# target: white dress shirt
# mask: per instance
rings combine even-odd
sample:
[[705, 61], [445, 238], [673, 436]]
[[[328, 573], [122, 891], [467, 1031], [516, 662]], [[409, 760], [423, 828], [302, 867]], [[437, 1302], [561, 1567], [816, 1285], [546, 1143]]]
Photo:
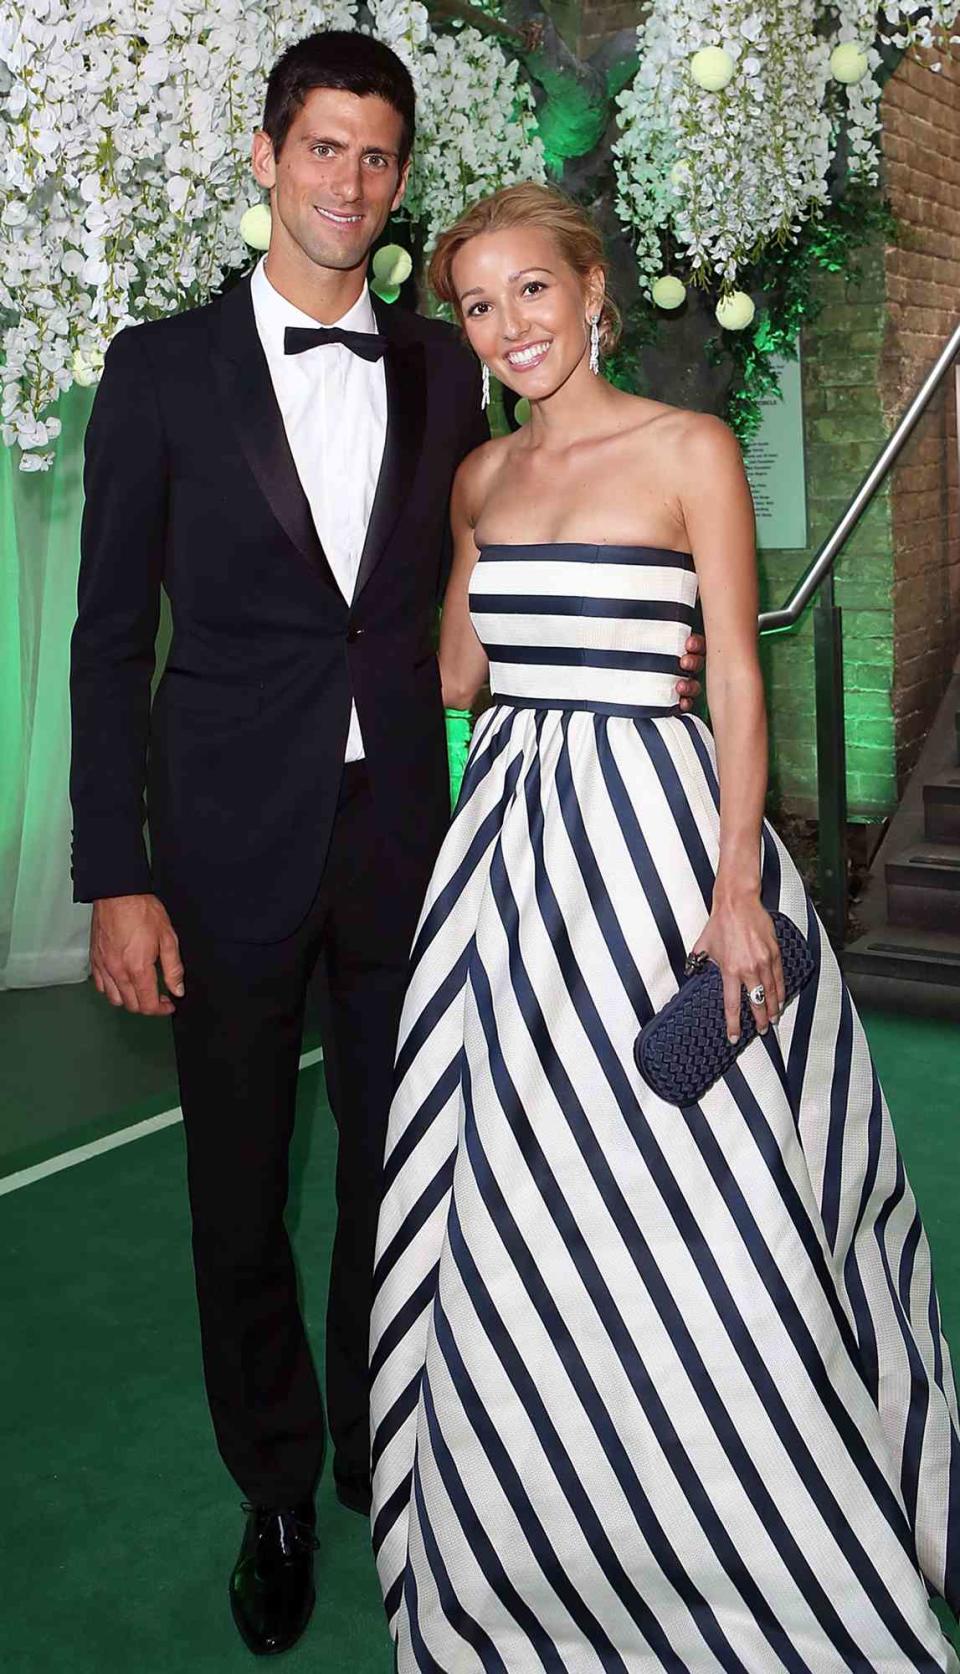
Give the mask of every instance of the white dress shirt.
[[[314, 327], [320, 323], [291, 304], [269, 283], [263, 259], [250, 280], [255, 319], [292, 454], [325, 555], [345, 600], [352, 602], [369, 519], [381, 466], [388, 419], [383, 361], [368, 362], [342, 345], [330, 344], [290, 356], [283, 351], [286, 326]], [[339, 321], [322, 322], [348, 330], [375, 333], [378, 327], [366, 284], [356, 303]], [[352, 705], [345, 760], [362, 760], [364, 751], [356, 709]]]

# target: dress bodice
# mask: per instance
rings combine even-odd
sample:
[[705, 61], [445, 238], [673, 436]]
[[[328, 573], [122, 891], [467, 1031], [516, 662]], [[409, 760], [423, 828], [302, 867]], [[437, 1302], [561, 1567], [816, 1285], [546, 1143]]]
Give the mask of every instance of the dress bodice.
[[674, 713], [680, 656], [695, 620], [698, 584], [691, 555], [661, 548], [564, 543], [492, 544], [482, 548], [470, 581], [470, 617], [489, 658], [491, 690], [496, 702], [551, 709], [590, 709], [609, 714]]

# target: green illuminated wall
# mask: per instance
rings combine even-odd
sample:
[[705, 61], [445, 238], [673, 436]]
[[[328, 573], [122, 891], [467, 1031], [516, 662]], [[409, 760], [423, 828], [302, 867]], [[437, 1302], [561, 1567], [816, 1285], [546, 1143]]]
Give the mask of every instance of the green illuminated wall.
[[[864, 257], [862, 283], [853, 286], [837, 275], [824, 275], [819, 282], [822, 311], [803, 336], [803, 364], [809, 548], [806, 552], [764, 552], [760, 557], [762, 608], [779, 605], [845, 508], [888, 434], [879, 389], [885, 330], [885, 292], [882, 248]], [[892, 694], [894, 663], [893, 606], [894, 555], [889, 489], [880, 492], [847, 544], [836, 570], [836, 598], [843, 614], [847, 786], [851, 819], [874, 820], [886, 816], [897, 802], [897, 788]], [[764, 639], [763, 656], [771, 723], [771, 789], [775, 803], [800, 816], [816, 814], [816, 774], [812, 621], [808, 615], [796, 633]]]

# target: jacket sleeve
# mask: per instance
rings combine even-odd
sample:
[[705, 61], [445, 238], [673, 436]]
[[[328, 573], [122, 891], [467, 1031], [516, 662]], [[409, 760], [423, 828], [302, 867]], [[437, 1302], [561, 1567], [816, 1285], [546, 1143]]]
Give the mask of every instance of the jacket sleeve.
[[[456, 468], [469, 453], [490, 440], [490, 429], [486, 411], [481, 404], [481, 375], [478, 363], [474, 362], [466, 383], [464, 422], [461, 428]], [[444, 528], [444, 543], [441, 562], [439, 599], [441, 604], [449, 577], [453, 558], [453, 544], [449, 518], [446, 518]]]
[[71, 645], [72, 754], [70, 788], [73, 811], [73, 897], [80, 902], [122, 894], [151, 892], [152, 884], [144, 837], [144, 796], [150, 703], [167, 515], [167, 460], [157, 400], [139, 327], [121, 332], [109, 349], [85, 438], [84, 494], [77, 618]]

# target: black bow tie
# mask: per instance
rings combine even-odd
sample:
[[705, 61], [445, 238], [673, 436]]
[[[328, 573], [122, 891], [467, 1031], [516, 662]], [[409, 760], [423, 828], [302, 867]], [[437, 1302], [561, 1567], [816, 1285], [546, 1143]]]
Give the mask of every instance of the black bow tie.
[[374, 362], [382, 358], [388, 346], [388, 340], [381, 335], [347, 330], [336, 327], [291, 327], [287, 326], [284, 335], [284, 350], [287, 355], [298, 354], [317, 347], [332, 343], [342, 345], [367, 361]]

